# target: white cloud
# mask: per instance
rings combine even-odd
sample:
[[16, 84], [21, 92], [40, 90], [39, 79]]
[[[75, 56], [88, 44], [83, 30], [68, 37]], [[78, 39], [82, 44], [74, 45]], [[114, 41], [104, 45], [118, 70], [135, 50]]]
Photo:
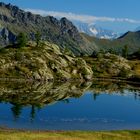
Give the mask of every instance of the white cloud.
[[35, 14], [39, 14], [43, 16], [47, 16], [48, 15], [53, 16], [58, 18], [65, 17], [69, 19], [70, 20], [79, 21], [84, 23], [88, 23], [89, 24], [94, 23], [98, 21], [103, 22], [124, 22], [136, 24], [140, 23], [140, 20], [137, 20], [125, 18], [120, 18], [104, 17], [99, 17], [88, 15], [83, 15], [71, 13], [63, 12], [52, 11], [48, 11], [37, 9], [25, 9], [25, 11], [29, 11]]

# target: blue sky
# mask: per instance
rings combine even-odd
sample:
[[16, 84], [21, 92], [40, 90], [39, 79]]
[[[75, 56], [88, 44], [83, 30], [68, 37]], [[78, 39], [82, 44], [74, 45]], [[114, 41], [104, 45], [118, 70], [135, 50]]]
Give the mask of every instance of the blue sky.
[[20, 7], [20, 8], [29, 10], [35, 13], [37, 13], [45, 15], [50, 14], [61, 17], [66, 16], [70, 19], [73, 20], [77, 20], [91, 24], [91, 23], [98, 24], [98, 25], [108, 29], [114, 30], [119, 32], [123, 32], [129, 30], [133, 30], [137, 27], [140, 26], [140, 7], [140, 0], [3, 0], [2, 2], [14, 4]]

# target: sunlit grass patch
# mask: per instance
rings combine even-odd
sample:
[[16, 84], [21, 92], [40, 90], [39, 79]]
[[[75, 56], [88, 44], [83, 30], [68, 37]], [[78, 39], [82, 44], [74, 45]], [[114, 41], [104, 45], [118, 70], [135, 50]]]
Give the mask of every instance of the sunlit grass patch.
[[42, 131], [44, 132], [30, 131], [21, 131], [10, 130], [6, 131], [1, 131], [0, 134], [0, 140], [140, 140], [140, 131], [104, 131], [100, 132], [84, 131], [73, 131], [55, 132], [48, 132]]

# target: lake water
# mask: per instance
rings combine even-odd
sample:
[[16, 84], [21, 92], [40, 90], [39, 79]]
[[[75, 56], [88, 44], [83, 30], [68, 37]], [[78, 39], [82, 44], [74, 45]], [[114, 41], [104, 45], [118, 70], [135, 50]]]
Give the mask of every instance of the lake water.
[[140, 94], [139, 85], [133, 85], [124, 83], [116, 82], [109, 82], [95, 81], [92, 84], [91, 82], [85, 83], [63, 83], [59, 84], [49, 83], [44, 84], [42, 83], [18, 83], [8, 82], [0, 84], [0, 127], [16, 128], [20, 129], [45, 130], [107, 130], [130, 129], [140, 129]]

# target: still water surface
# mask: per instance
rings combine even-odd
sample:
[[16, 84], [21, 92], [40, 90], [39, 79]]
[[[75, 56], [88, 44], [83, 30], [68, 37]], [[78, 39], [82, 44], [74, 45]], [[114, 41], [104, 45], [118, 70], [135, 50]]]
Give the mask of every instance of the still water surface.
[[26, 86], [26, 88], [22, 84], [18, 86], [16, 84], [11, 86], [9, 85], [1, 84], [1, 88], [0, 101], [0, 126], [3, 127], [23, 129], [44, 130], [106, 130], [129, 129], [140, 129], [140, 109], [139, 86], [133, 86], [125, 84], [126, 85], [121, 86], [116, 83], [90, 83], [83, 85], [83, 83], [79, 85], [65, 83], [65, 84], [54, 86], [54, 84], [50, 85], [41, 85], [35, 86], [35, 84]]

